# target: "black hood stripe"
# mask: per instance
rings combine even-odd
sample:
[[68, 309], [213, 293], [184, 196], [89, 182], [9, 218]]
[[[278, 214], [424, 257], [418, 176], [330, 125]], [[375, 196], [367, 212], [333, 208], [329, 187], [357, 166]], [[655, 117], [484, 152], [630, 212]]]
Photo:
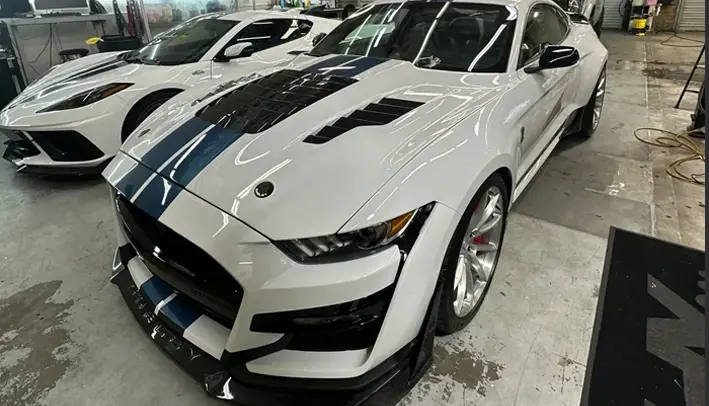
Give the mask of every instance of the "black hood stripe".
[[105, 63], [103, 63], [83, 71], [78, 72], [66, 78], [62, 79], [62, 82], [66, 82], [85, 79], [86, 78], [104, 73], [109, 71], [114, 70], [127, 65], [128, 63], [122, 60], [116, 60]]
[[256, 133], [264, 131], [299, 111], [358, 81], [352, 78], [284, 69], [246, 84], [220, 97], [198, 112], [197, 117], [202, 120], [220, 127], [228, 129], [236, 133]]
[[326, 74], [334, 75], [342, 77], [353, 77], [362, 73], [378, 65], [388, 61], [388, 59], [372, 57], [349, 55], [338, 55], [331, 58], [318, 62], [303, 69], [304, 72]]

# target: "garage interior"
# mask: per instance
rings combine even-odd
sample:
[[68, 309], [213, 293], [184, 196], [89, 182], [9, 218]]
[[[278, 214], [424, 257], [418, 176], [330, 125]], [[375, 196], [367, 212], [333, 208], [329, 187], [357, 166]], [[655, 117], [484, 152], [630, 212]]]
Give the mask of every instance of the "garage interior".
[[[687, 93], [679, 109], [674, 108], [703, 43], [703, 33], [682, 32], [682, 38], [662, 33], [640, 37], [606, 29], [601, 38], [609, 51], [607, 92], [600, 128], [590, 140], [564, 139], [513, 208], [502, 257], [489, 296], [471, 324], [463, 332], [436, 340], [432, 368], [400, 405], [578, 405], [581, 397], [610, 226], [614, 226], [702, 250], [705, 243], [705, 188], [669, 177], [665, 167], [683, 154], [676, 150], [650, 146], [635, 139], [634, 130], [645, 126], [680, 132], [687, 130], [697, 97]], [[166, 358], [145, 336], [109, 279], [116, 235], [104, 179], [42, 178], [16, 175], [13, 165], [3, 160], [0, 165], [0, 365], [0, 405], [106, 406], [113, 405], [216, 405], [222, 403], [206, 396], [198, 384]], [[704, 173], [703, 161], [685, 165], [685, 172]], [[699, 88], [699, 82], [691, 82], [690, 88]], [[704, 77], [703, 68], [694, 77]]]

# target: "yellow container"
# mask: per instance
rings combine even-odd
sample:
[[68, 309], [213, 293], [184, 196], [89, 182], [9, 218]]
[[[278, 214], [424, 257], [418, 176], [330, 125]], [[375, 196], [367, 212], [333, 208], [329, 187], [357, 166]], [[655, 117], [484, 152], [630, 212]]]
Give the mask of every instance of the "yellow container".
[[647, 19], [645, 18], [636, 18], [631, 20], [631, 29], [639, 30], [643, 30], [646, 29], [647, 23]]

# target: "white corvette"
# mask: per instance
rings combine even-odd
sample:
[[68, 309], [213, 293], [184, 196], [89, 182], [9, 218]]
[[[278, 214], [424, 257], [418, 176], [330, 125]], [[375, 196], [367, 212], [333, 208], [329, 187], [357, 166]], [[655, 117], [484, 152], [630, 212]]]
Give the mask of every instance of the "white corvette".
[[242, 76], [293, 59], [298, 50], [311, 49], [313, 40], [318, 34], [330, 32], [340, 21], [290, 13], [262, 11], [207, 15], [189, 20], [159, 36], [139, 51], [101, 53], [59, 65], [27, 88], [0, 113], [0, 131], [10, 139], [4, 157], [14, 163], [21, 172], [76, 174], [99, 172], [117, 152], [121, 144], [140, 122], [167, 100], [184, 90], [211, 80]]
[[247, 82], [185, 92], [138, 127], [103, 173], [112, 187], [119, 228], [113, 278], [140, 324], [160, 346], [217, 397], [251, 405], [356, 405], [368, 400], [386, 402], [400, 398], [430, 365], [434, 332], [453, 333], [469, 324], [490, 286], [502, 244], [508, 211], [563, 135], [591, 136], [598, 124], [603, 101], [607, 52], [590, 25], [582, 16], [570, 16], [550, 0], [509, 1], [499, 0], [436, 2], [384, 0], [374, 3], [343, 22], [308, 53], [285, 65], [250, 76]]

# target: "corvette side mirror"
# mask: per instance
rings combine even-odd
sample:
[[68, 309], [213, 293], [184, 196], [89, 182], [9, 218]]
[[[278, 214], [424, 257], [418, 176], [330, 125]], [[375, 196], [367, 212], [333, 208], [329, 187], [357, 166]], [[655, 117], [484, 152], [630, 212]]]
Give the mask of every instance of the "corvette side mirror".
[[547, 45], [540, 56], [539, 63], [536, 65], [525, 68], [525, 73], [534, 73], [542, 70], [560, 68], [574, 66], [580, 59], [578, 51], [574, 47], [559, 45]]
[[312, 41], [312, 45], [313, 47], [317, 45], [326, 35], [325, 33], [319, 33], [315, 35]]
[[224, 50], [223, 55], [217, 62], [224, 62], [233, 59], [241, 57], [247, 57], [252, 55], [254, 51], [254, 48], [251, 42], [242, 42], [230, 46]]

